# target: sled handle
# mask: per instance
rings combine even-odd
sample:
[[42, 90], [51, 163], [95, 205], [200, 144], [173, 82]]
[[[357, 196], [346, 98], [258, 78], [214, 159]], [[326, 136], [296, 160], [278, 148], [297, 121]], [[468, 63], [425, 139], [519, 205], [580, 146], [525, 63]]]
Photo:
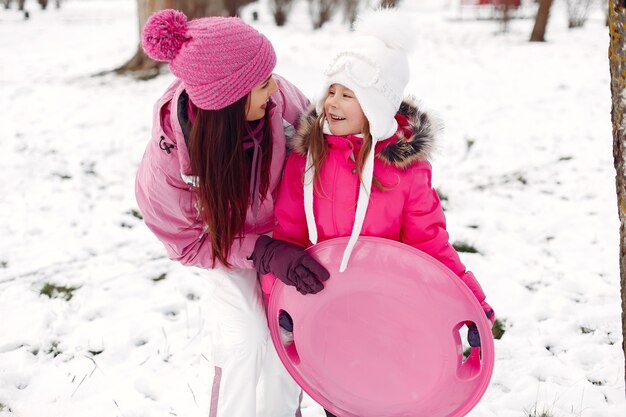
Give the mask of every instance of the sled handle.
[[[294, 365], [300, 364], [300, 358], [296, 344], [295, 337], [292, 337], [291, 340], [287, 340], [283, 337], [281, 337], [282, 346], [287, 356]], [[278, 320], [282, 312], [289, 314], [286, 310], [280, 309], [276, 320], [278, 324]], [[281, 334], [286, 330], [282, 328], [278, 325], [278, 329]], [[291, 333], [295, 334], [295, 322]]]
[[[468, 323], [476, 324], [470, 320], [464, 320], [456, 325], [453, 332], [458, 349], [460, 353], [458, 356], [457, 373], [457, 377], [461, 380], [471, 380], [477, 377], [481, 372], [482, 368], [481, 347], [472, 347], [467, 358], [464, 358], [463, 346], [459, 332], [459, 329]], [[482, 336], [480, 333], [480, 328], [477, 326], [481, 340], [483, 340]]]

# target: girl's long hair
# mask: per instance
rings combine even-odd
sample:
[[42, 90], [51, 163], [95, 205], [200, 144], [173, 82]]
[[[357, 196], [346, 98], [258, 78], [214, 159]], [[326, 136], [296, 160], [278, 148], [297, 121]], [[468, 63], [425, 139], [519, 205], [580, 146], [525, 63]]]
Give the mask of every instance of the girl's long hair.
[[[321, 169], [328, 154], [328, 146], [327, 141], [323, 133], [323, 128], [326, 118], [325, 112], [323, 110], [317, 118], [311, 129], [309, 144], [309, 151], [311, 154], [313, 164], [311, 168], [314, 169], [314, 178], [313, 182], [315, 186], [321, 185], [320, 178]], [[362, 129], [363, 135], [363, 144], [356, 160], [356, 167], [360, 182], [362, 182], [362, 172], [366, 157], [372, 148], [373, 140], [370, 131], [369, 123], [366, 119]], [[389, 190], [374, 176], [372, 182], [379, 190], [384, 191]], [[324, 190], [318, 189], [321, 194], [324, 195]]]
[[[228, 268], [232, 267], [228, 260], [235, 239], [243, 238], [247, 213], [250, 205], [250, 186], [251, 158], [244, 150], [243, 142], [247, 132], [246, 111], [247, 95], [236, 102], [222, 109], [216, 110], [197, 109], [197, 113], [191, 129], [188, 145], [192, 175], [199, 177], [196, 190], [198, 201], [199, 216], [205, 225], [211, 245], [213, 268], [217, 262]], [[271, 159], [271, 133], [268, 110], [265, 116], [261, 146], [263, 153], [261, 164], [260, 193], [263, 202], [269, 187], [269, 175]]]

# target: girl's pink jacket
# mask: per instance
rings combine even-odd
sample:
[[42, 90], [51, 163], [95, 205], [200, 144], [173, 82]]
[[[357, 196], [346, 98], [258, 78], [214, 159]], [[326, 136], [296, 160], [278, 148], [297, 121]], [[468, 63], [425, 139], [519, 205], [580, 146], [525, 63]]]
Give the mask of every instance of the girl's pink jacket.
[[[211, 246], [203, 224], [198, 218], [197, 199], [192, 189], [195, 179], [191, 176], [189, 155], [180, 119], [186, 117], [186, 110], [181, 95], [185, 88], [183, 81], [176, 80], [154, 106], [152, 137], [147, 146], [136, 176], [136, 198], [145, 223], [164, 245], [170, 258], [185, 265], [212, 268]], [[274, 193], [281, 177], [286, 156], [286, 137], [293, 135], [295, 125], [300, 115], [309, 105], [308, 99], [292, 84], [280, 77], [274, 75], [280, 90], [271, 96], [272, 105], [268, 106], [273, 142], [269, 194], [261, 205], [255, 219], [249, 209], [244, 238], [234, 243], [229, 260], [237, 268], [252, 268], [252, 262], [246, 258], [251, 255], [258, 235], [270, 233], [274, 225]]]
[[[406, 243], [438, 259], [463, 280], [481, 302], [486, 298], [472, 272], [467, 271], [455, 250], [449, 242], [445, 218], [438, 195], [431, 185], [432, 168], [428, 160], [435, 138], [437, 127], [432, 118], [413, 104], [405, 101], [396, 116], [400, 128], [395, 135], [376, 144], [374, 175], [386, 189], [382, 191], [373, 185], [361, 235], [381, 237]], [[316, 184], [314, 199], [314, 213], [317, 226], [319, 242], [332, 238], [350, 235], [353, 227], [359, 188], [359, 180], [352, 154], [357, 155], [362, 145], [362, 139], [354, 136], [338, 136], [326, 135], [328, 146], [328, 154], [320, 173], [321, 186]], [[312, 109], [303, 119], [292, 143], [293, 152], [288, 159], [275, 207], [276, 224], [273, 237], [304, 246], [310, 246], [304, 207], [303, 180], [311, 127], [318, 115]], [[263, 278], [263, 290], [268, 293], [276, 279], [268, 275]]]

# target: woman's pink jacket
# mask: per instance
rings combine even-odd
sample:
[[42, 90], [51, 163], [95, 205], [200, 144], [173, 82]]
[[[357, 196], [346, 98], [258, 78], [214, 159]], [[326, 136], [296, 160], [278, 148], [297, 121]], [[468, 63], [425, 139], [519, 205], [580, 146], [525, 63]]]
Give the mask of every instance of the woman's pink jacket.
[[[431, 184], [432, 167], [428, 160], [438, 128], [432, 118], [413, 104], [405, 101], [396, 117], [400, 128], [395, 135], [376, 144], [374, 175], [385, 189], [381, 190], [373, 185], [361, 235], [381, 237], [406, 243], [438, 259], [463, 280], [482, 303], [485, 295], [471, 272], [467, 271], [449, 240], [444, 213], [438, 196]], [[362, 146], [362, 139], [355, 136], [338, 136], [326, 135], [328, 154], [320, 173], [320, 184], [316, 185], [314, 199], [314, 213], [318, 234], [318, 242], [337, 237], [350, 236], [353, 227], [359, 188], [359, 180], [354, 159]], [[291, 143], [293, 151], [288, 159], [283, 179], [279, 189], [275, 210], [277, 222], [273, 237], [304, 246], [310, 246], [304, 207], [303, 180], [311, 127], [318, 115], [312, 109], [303, 119], [296, 135]], [[263, 290], [269, 293], [275, 279], [270, 275], [263, 277]]]
[[[185, 88], [183, 81], [176, 80], [154, 106], [152, 137], [147, 146], [136, 176], [136, 198], [145, 223], [164, 245], [170, 258], [185, 265], [212, 268], [211, 246], [203, 222], [198, 218], [197, 199], [192, 189], [195, 179], [191, 175], [189, 155], [180, 119], [185, 112], [181, 95]], [[236, 268], [252, 268], [252, 262], [246, 258], [251, 255], [258, 235], [270, 233], [274, 225], [274, 193], [282, 175], [286, 154], [286, 136], [293, 135], [296, 122], [301, 114], [309, 105], [308, 99], [292, 84], [280, 77], [274, 75], [280, 90], [271, 96], [272, 105], [268, 106], [273, 141], [269, 194], [259, 208], [256, 218], [248, 211], [244, 237], [235, 242], [228, 261]]]

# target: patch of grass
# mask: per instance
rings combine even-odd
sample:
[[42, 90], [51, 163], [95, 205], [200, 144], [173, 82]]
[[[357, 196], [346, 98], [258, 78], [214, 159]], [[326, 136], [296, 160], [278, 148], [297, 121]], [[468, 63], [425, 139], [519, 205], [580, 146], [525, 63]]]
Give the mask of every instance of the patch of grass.
[[84, 161], [80, 163], [83, 168], [83, 170], [84, 174], [89, 175], [97, 175], [95, 168], [96, 163], [94, 162], [86, 162]]
[[496, 319], [492, 328], [492, 330], [493, 338], [497, 340], [501, 339], [503, 335], [506, 331], [504, 322], [498, 319]]
[[0, 261], [0, 268], [4, 269], [8, 267], [8, 261]]
[[59, 349], [58, 347], [59, 343], [58, 341], [53, 341], [50, 346], [45, 352], [46, 353], [54, 356], [52, 357], [55, 358], [60, 354], [62, 353]]
[[7, 405], [3, 403], [0, 403], [0, 412], [4, 411], [11, 412], [12, 412], [11, 408]]
[[573, 156], [569, 155], [564, 155], [566, 156], [562, 156], [557, 160], [560, 161], [568, 161], [573, 159]]
[[524, 417], [555, 417], [554, 413], [551, 410], [544, 408], [540, 411], [538, 410], [536, 405], [535, 404], [531, 410], [525, 410], [524, 413]]
[[581, 333], [584, 334], [590, 334], [595, 332], [595, 329], [593, 329], [583, 326], [581, 326], [580, 329]]
[[470, 138], [466, 138], [466, 153], [470, 153], [469, 152], [476, 142], [474, 139]]
[[[528, 184], [528, 180], [522, 171], [516, 171], [504, 175], [502, 176], [502, 180], [501, 184], [510, 184], [516, 182], [518, 182], [523, 185], [527, 185]], [[488, 184], [491, 185], [495, 185], [493, 184]]]
[[72, 178], [72, 176], [68, 174], [56, 173], [51, 174], [56, 177], [61, 179], [62, 180], [68, 180]]
[[479, 229], [479, 225], [473, 224], [469, 224], [471, 225], [467, 225], [468, 228], [475, 229]]
[[134, 225], [129, 224], [125, 222], [121, 222], [120, 225], [120, 227], [125, 228], [132, 229]]
[[199, 299], [200, 297], [197, 295], [193, 293], [188, 293], [186, 296], [187, 299], [191, 301], [195, 301]]
[[40, 294], [48, 296], [50, 298], [59, 298], [59, 297], [63, 298], [67, 301], [71, 300], [73, 296], [75, 290], [79, 289], [79, 287], [72, 287], [60, 286], [46, 282], [40, 291]]
[[469, 347], [464, 350], [463, 355], [464, 359], [467, 359], [471, 353], [472, 348], [470, 347]]
[[437, 194], [441, 202], [447, 202], [449, 199], [447, 195], [442, 191], [438, 189], [436, 189]]
[[536, 410], [532, 412], [527, 414], [528, 417], [552, 417], [554, 416], [551, 412], [546, 410], [539, 412], [537, 412]]
[[527, 185], [528, 181], [524, 175], [520, 173], [517, 173], [515, 177], [515, 179], [519, 182], [524, 185]]
[[101, 350], [88, 350], [88, 351], [92, 356], [96, 356], [100, 354], [105, 350], [103, 349], [99, 349]]
[[136, 209], [132, 209], [127, 212], [126, 213], [140, 220], [143, 220], [143, 217], [140, 212]]
[[605, 383], [605, 381], [597, 380], [588, 379], [588, 380], [592, 385], [599, 386], [603, 386]]
[[454, 241], [452, 245], [457, 252], [472, 253], [476, 253], [480, 254], [480, 253], [477, 248], [470, 244], [464, 241]]
[[167, 278], [167, 273], [162, 273], [162, 274], [155, 278], [152, 278], [152, 281], [157, 282], [161, 281]]

